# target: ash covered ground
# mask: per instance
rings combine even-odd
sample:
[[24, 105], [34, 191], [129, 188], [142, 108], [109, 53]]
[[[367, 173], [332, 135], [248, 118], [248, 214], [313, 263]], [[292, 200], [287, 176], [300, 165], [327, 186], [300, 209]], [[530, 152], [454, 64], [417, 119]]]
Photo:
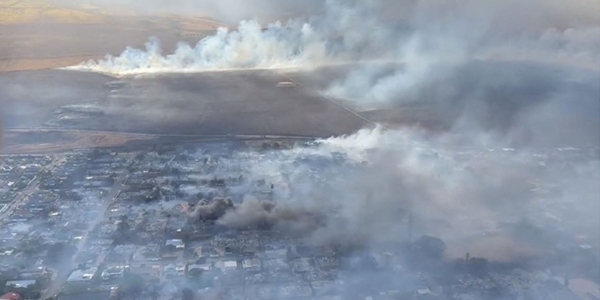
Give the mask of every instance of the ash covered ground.
[[206, 143], [183, 146], [160, 146], [78, 151], [74, 153], [39, 156], [10, 155], [3, 160], [3, 188], [2, 272], [12, 283], [38, 282], [34, 288], [18, 290], [30, 296], [58, 294], [61, 299], [108, 297], [111, 292], [130, 299], [170, 299], [175, 295], [191, 294], [198, 299], [419, 299], [430, 296], [436, 299], [512, 299], [525, 296], [534, 299], [570, 299], [582, 290], [577, 284], [597, 279], [598, 260], [593, 251], [599, 246], [597, 218], [598, 148], [545, 148], [531, 149], [493, 148], [488, 144], [456, 144], [451, 141], [431, 141], [409, 132], [385, 132], [378, 128], [346, 137], [306, 142], [284, 140]]

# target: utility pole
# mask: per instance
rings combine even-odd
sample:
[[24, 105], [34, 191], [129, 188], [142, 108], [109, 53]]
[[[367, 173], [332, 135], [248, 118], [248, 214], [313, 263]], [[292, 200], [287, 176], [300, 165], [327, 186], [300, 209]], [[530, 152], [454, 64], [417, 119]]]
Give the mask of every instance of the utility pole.
[[409, 244], [412, 244], [413, 224], [413, 215], [412, 210], [409, 214], [408, 219], [408, 240]]

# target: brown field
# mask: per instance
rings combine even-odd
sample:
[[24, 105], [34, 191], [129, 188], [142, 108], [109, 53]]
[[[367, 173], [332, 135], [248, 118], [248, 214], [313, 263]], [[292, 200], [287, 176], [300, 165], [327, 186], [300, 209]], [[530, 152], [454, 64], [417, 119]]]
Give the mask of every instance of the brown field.
[[100, 147], [109, 147], [122, 146], [132, 142], [145, 141], [153, 140], [153, 137], [148, 135], [137, 135], [114, 133], [81, 132], [73, 131], [15, 131], [7, 130], [4, 134], [4, 147], [0, 152], [3, 154], [11, 154], [16, 153], [20, 154], [35, 153], [49, 153], [60, 152], [77, 149], [82, 149]]
[[45, 69], [69, 66], [93, 59], [99, 59], [108, 54], [118, 55], [127, 46], [142, 47], [150, 36], [158, 36], [163, 42], [165, 51], [170, 51], [178, 41], [194, 43], [212, 32], [223, 24], [204, 16], [192, 17], [184, 17], [171, 15], [147, 16], [139, 16], [125, 9], [113, 8], [118, 14], [84, 3], [73, 5], [69, 7], [59, 7], [42, 0], [0, 0], [0, 72]]
[[21, 59], [3, 60], [0, 64], [0, 72], [22, 71], [31, 70], [47, 69], [58, 68], [73, 65], [75, 65], [84, 61], [101, 59], [104, 56], [98, 55], [93, 56], [71, 57], [51, 58], [29, 59]]

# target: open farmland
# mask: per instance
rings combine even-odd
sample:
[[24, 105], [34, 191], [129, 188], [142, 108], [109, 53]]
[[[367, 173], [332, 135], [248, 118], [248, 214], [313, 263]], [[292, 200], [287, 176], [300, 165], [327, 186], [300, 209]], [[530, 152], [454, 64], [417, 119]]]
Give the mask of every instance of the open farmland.
[[111, 11], [95, 6], [83, 3], [72, 3], [68, 6], [57, 5], [55, 1], [33, 0], [1, 0], [0, 5], [0, 72], [24, 70], [34, 70], [69, 66], [91, 59], [100, 59], [108, 53], [117, 54], [129, 45], [142, 46], [149, 36], [156, 36], [162, 39], [167, 50], [179, 41], [196, 42], [203, 37], [214, 32], [222, 24], [205, 16], [183, 17], [170, 15], [154, 16], [139, 16], [134, 12], [123, 7], [113, 7]]

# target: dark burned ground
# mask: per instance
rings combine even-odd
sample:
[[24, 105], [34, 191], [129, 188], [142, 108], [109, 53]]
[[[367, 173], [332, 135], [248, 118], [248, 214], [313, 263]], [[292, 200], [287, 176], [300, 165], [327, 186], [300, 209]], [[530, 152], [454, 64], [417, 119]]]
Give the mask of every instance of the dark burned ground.
[[[509, 135], [516, 141], [543, 143], [597, 143], [600, 135], [599, 72], [559, 68], [534, 64], [502, 62], [475, 62], [457, 68], [451, 67], [452, 75], [425, 82], [415, 87], [413, 95], [387, 103], [362, 106], [341, 100], [331, 100], [320, 93], [336, 80], [357, 69], [355, 65], [334, 67], [302, 72], [297, 71], [281, 73], [267, 70], [207, 72], [203, 73], [148, 75], [118, 79], [94, 73], [56, 70], [15, 72], [0, 74], [0, 112], [6, 128], [42, 127], [161, 134], [217, 135], [283, 135], [325, 137], [351, 133], [375, 123], [382, 123], [388, 127], [418, 125], [430, 129], [447, 129], [467, 119], [469, 127]], [[281, 82], [291, 79], [301, 84], [296, 86], [277, 86]], [[402, 66], [390, 66], [390, 70], [381, 72], [383, 76]]]
[[5, 128], [19, 128], [38, 127], [51, 118], [54, 111], [64, 105], [101, 100], [105, 93], [102, 88], [103, 83], [112, 80], [108, 77], [96, 74], [85, 74], [70, 72], [45, 70], [41, 71], [12, 72], [0, 74], [0, 112]]
[[367, 125], [365, 121], [307, 89], [299, 87], [277, 87], [278, 82], [287, 80], [285, 76], [269, 71], [222, 72], [150, 76], [146, 76], [116, 80], [110, 77], [91, 73], [55, 70], [8, 73], [0, 75], [0, 90], [2, 94], [2, 116], [6, 128], [47, 127], [166, 134], [202, 134], [219, 135], [230, 134], [328, 136], [353, 132]]
[[323, 136], [329, 136], [354, 131], [366, 125], [362, 120], [307, 90], [296, 87], [278, 87], [277, 83], [288, 79], [271, 71], [244, 71], [242, 72], [222, 72], [155, 76], [135, 79], [128, 85], [111, 94], [109, 103], [118, 103], [118, 106], [106, 108], [118, 114], [122, 106], [127, 107], [127, 115], [134, 115], [135, 123], [145, 128], [157, 125], [164, 128], [169, 128], [178, 133], [213, 134], [256, 134]]
[[135, 146], [144, 145], [153, 145], [159, 143], [163, 143], [160, 139], [156, 139], [151, 136], [145, 135], [136, 135], [117, 133], [100, 132], [74, 131], [55, 131], [51, 129], [42, 131], [16, 130], [9, 130], [4, 132], [3, 141], [3, 146], [0, 150], [2, 154], [23, 154], [27, 153], [34, 154], [63, 152], [78, 149], [82, 149], [102, 147], [119, 147], [129, 145]]
[[[441, 127], [431, 109], [403, 110], [386, 108], [356, 113], [349, 112], [347, 108], [356, 109], [348, 102], [339, 101], [333, 102], [320, 94], [329, 80], [321, 80], [321, 75], [340, 76], [349, 71], [349, 65], [326, 71], [281, 74], [270, 70], [208, 72], [202, 73], [147, 75], [117, 79], [96, 73], [59, 70], [27, 71], [0, 74], [1, 115], [6, 128], [26, 128], [37, 127], [164, 134], [223, 135], [283, 135], [324, 137], [352, 133], [359, 129], [373, 125], [370, 121], [393, 125], [418, 124], [437, 128]], [[288, 74], [303, 85], [278, 87], [278, 83], [291, 80]]]
[[[488, 132], [507, 139], [511, 144], [560, 145], [600, 145], [600, 74], [598, 70], [520, 61], [481, 61], [475, 60], [457, 65], [445, 63], [428, 66], [431, 70], [427, 77], [413, 83], [409, 90], [402, 93], [387, 93], [385, 102], [368, 99], [369, 95], [345, 95], [354, 101], [345, 101], [363, 117], [390, 127], [418, 125], [427, 129], [481, 132]], [[396, 74], [402, 75], [395, 80], [402, 81], [403, 64], [363, 65], [356, 64], [326, 68], [311, 72], [290, 71], [285, 74], [306, 86], [325, 91], [346, 78], [354, 79], [345, 86], [355, 90], [357, 86], [375, 86]]]

